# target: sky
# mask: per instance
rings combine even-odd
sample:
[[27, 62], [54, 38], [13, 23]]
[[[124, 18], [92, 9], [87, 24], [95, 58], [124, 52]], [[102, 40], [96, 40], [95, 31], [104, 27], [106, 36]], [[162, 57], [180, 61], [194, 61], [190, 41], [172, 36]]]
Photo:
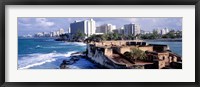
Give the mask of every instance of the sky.
[[[44, 18], [38, 17], [20, 17], [16, 20], [18, 20], [18, 36], [30, 34], [32, 35], [39, 32], [47, 32], [56, 31], [62, 28], [66, 31], [69, 28], [70, 24], [76, 20], [80, 20], [79, 21], [83, 20], [87, 20], [92, 19], [90, 18], [63, 18], [65, 17], [61, 18], [52, 17], [48, 18], [42, 17]], [[158, 29], [167, 28], [177, 30], [182, 30], [182, 18], [180, 17], [168, 17], [162, 18], [158, 17], [152, 18], [147, 18], [143, 17], [137, 18], [114, 18], [108, 17], [106, 18], [92, 18], [96, 23], [96, 26], [109, 23], [110, 24], [116, 25], [117, 28], [123, 27], [125, 24], [129, 24], [132, 23], [140, 25], [142, 30], [147, 31], [151, 31], [154, 29]]]

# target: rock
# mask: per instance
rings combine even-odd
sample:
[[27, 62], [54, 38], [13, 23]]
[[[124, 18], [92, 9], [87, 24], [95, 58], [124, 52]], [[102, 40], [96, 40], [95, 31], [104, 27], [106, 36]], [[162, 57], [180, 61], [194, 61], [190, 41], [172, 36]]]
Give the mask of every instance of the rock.
[[69, 60], [75, 61], [79, 61], [77, 60], [81, 59], [76, 56], [71, 56], [73, 57]]
[[67, 66], [69, 65], [70, 61], [64, 60], [63, 61], [60, 66], [60, 69], [67, 69], [68, 67]]

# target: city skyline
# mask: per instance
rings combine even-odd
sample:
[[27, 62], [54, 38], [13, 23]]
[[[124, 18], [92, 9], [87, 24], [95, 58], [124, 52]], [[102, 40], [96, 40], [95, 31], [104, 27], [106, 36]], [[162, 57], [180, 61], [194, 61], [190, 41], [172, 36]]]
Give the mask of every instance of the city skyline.
[[55, 31], [61, 28], [63, 28], [66, 32], [69, 27], [70, 27], [70, 23], [74, 23], [73, 22], [78, 20], [79, 21], [87, 20], [92, 19], [96, 22], [96, 27], [97, 27], [104, 24], [111, 24], [116, 25], [116, 29], [117, 28], [123, 27], [125, 24], [129, 24], [132, 23], [140, 25], [141, 29], [142, 30], [147, 31], [151, 31], [154, 29], [158, 29], [167, 28], [177, 30], [182, 30], [182, 18], [180, 17], [176, 17], [170, 18], [172, 17], [166, 18], [88, 18], [90, 17], [86, 18], [49, 18], [40, 18], [34, 17], [36, 18], [31, 17], [27, 17], [27, 18], [20, 17], [19, 19], [18, 17], [18, 33], [19, 37], [21, 35], [34, 34], [40, 32], [48, 32]]

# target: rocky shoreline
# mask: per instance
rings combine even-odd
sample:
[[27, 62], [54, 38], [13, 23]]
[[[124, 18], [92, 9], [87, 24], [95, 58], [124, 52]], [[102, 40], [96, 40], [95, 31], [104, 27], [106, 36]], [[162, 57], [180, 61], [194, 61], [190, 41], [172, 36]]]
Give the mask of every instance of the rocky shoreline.
[[84, 58], [93, 63], [96, 64], [99, 69], [108, 69], [106, 67], [99, 64], [87, 57], [86, 53], [84, 52], [74, 52], [76, 53], [72, 53], [70, 57], [70, 59], [66, 60], [68, 59], [63, 60], [59, 67], [61, 67], [58, 69], [70, 69], [69, 66], [75, 63], [81, 59], [82, 58]]
[[83, 55], [83, 52], [76, 52], [74, 53], [73, 53], [70, 55], [70, 59], [68, 60], [65, 59], [65, 61], [64, 59], [60, 65], [60, 69], [69, 69], [68, 65], [71, 65], [75, 63], [81, 58], [86, 57], [84, 53]]

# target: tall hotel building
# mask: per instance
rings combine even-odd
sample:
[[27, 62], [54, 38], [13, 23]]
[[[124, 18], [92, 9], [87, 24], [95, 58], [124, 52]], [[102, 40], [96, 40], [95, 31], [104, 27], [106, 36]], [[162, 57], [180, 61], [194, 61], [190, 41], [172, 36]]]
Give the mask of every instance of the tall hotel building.
[[124, 34], [128, 35], [132, 35], [137, 36], [135, 35], [140, 34], [141, 29], [140, 26], [132, 23], [130, 24], [128, 24], [124, 25]]
[[96, 22], [92, 19], [88, 20], [80, 21], [75, 21], [75, 22], [70, 24], [70, 30], [71, 34], [76, 34], [78, 31], [81, 32], [85, 33], [87, 36], [87, 37], [93, 34], [95, 34], [96, 27], [95, 23]]
[[109, 33], [113, 32], [114, 29], [116, 29], [116, 26], [111, 24], [104, 24], [102, 25], [98, 27], [97, 26], [96, 32], [99, 33]]

